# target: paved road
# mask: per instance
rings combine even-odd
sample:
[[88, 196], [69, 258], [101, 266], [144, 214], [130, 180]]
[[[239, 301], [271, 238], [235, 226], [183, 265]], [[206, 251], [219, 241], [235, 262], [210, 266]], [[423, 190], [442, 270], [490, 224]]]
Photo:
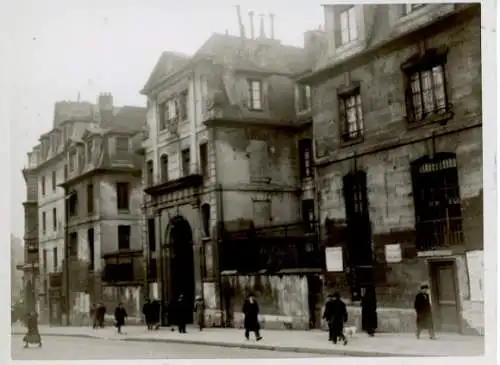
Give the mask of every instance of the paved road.
[[11, 346], [11, 354], [12, 360], [107, 360], [130, 359], [194, 359], [235, 358], [290, 358], [321, 357], [321, 355], [313, 354], [288, 353], [284, 352], [244, 349], [182, 344], [151, 342], [140, 342], [62, 337], [48, 336], [43, 339], [43, 347], [37, 349], [36, 345], [24, 350], [22, 343], [22, 336], [12, 336]]

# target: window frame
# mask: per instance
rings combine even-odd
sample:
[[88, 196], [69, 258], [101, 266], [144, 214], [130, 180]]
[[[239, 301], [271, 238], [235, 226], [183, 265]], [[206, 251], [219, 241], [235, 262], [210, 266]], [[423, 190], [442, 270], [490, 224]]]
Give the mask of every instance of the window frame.
[[[313, 162], [312, 141], [310, 138], [299, 139], [298, 145], [299, 155], [299, 167], [301, 181], [302, 180], [313, 177]], [[306, 153], [310, 156], [307, 158]]]
[[[127, 136], [115, 136], [115, 153], [118, 154], [126, 154], [130, 152], [130, 138]], [[125, 139], [126, 141], [126, 149], [124, 148], [119, 148], [125, 146]], [[119, 142], [120, 142], [123, 144], [121, 147]]]
[[[452, 107], [448, 90], [447, 66], [447, 49], [444, 47], [427, 49], [422, 55], [414, 55], [401, 66], [405, 79], [405, 96], [406, 120], [409, 128], [430, 122], [439, 121], [443, 122], [451, 118], [452, 114]], [[430, 75], [430, 88], [424, 88], [423, 75], [426, 74]], [[426, 92], [430, 93], [433, 106], [427, 111], [426, 98]], [[421, 111], [421, 115], [417, 115], [418, 110], [415, 106], [415, 95], [418, 95]], [[412, 85], [412, 78], [418, 74], [418, 90], [415, 90]], [[440, 72], [437, 78], [441, 80], [440, 84], [435, 82], [436, 75], [433, 70], [440, 67]], [[437, 87], [442, 94], [442, 98], [436, 96]], [[442, 99], [442, 105], [438, 102]]]
[[43, 176], [41, 176], [41, 188], [42, 196], [45, 196], [46, 194], [46, 178], [43, 174]]
[[89, 252], [89, 269], [90, 271], [94, 271], [95, 267], [95, 232], [93, 227], [87, 229], [87, 240]]
[[408, 3], [406, 4], [402, 4], [402, 10], [403, 16], [407, 16], [425, 7], [429, 3]]
[[57, 208], [55, 207], [54, 206], [52, 210], [53, 220], [53, 231], [56, 232], [57, 232], [58, 228], [57, 230]]
[[46, 211], [42, 212], [42, 232], [44, 236], [47, 232], [46, 219], [46, 212], [44, 212]]
[[181, 150], [181, 163], [182, 175], [183, 177], [188, 176], [189, 176], [191, 172], [191, 168], [190, 166], [191, 164], [190, 147]]
[[57, 247], [53, 247], [53, 253], [52, 251], [53, 261], [53, 268], [54, 272], [57, 272], [58, 268], [58, 249]]
[[[358, 21], [356, 11], [355, 4], [339, 12], [338, 20], [339, 22], [339, 42], [338, 47], [345, 46], [359, 39]], [[342, 18], [345, 13], [347, 23], [347, 27], [345, 29], [342, 24]], [[347, 34], [346, 38], [343, 36]]]
[[185, 121], [189, 119], [188, 100], [188, 90], [186, 89], [181, 92], [179, 96], [179, 118], [181, 121]]
[[149, 186], [153, 186], [154, 184], [154, 164], [153, 160], [150, 160], [146, 161], [146, 185]]
[[[252, 78], [248, 78], [250, 79], [247, 79], [249, 91], [249, 110], [254, 111], [262, 111], [263, 109], [263, 81], [260, 79]], [[258, 101], [259, 105], [256, 105], [256, 103], [257, 99], [255, 94], [253, 93], [256, 91], [253, 86], [255, 84], [259, 85], [258, 92]]]
[[[130, 250], [131, 238], [131, 226], [129, 225], [118, 225], [117, 227], [118, 243], [118, 251], [126, 251]], [[126, 236], [126, 245], [124, 246], [122, 245], [123, 243], [122, 239], [125, 238]]]
[[204, 142], [199, 144], [199, 156], [200, 172], [201, 174], [204, 179], [208, 179], [208, 170], [209, 172], [208, 166], [209, 162], [208, 155], [208, 142]]
[[55, 192], [57, 187], [57, 172], [58, 171], [54, 170], [52, 172], [52, 191]]
[[92, 183], [88, 183], [86, 187], [87, 199], [87, 213], [89, 214], [93, 214], [94, 212], [94, 186]]
[[296, 98], [297, 112], [299, 113], [303, 113], [311, 110], [312, 108], [312, 98], [311, 89], [310, 85], [302, 84], [296, 84]]
[[[338, 113], [340, 122], [339, 127], [340, 140], [342, 145], [357, 143], [361, 142], [364, 137], [364, 121], [363, 102], [361, 96], [361, 86], [356, 86], [350, 90], [338, 93]], [[350, 131], [349, 110], [354, 109], [356, 114], [355, 125], [356, 129]], [[347, 104], [350, 99], [354, 99], [354, 103], [352, 107], [347, 107]]]
[[116, 191], [117, 211], [120, 212], [129, 212], [130, 210], [130, 183], [128, 182], [116, 182]]
[[168, 181], [169, 179], [169, 158], [167, 154], [162, 154], [160, 157], [160, 172], [161, 182], [163, 183]]

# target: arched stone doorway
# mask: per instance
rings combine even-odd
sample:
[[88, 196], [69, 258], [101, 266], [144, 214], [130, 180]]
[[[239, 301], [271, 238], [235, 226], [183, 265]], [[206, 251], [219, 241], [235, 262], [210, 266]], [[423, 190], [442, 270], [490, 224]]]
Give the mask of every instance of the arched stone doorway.
[[166, 279], [162, 282], [166, 282], [164, 296], [169, 302], [176, 301], [182, 293], [187, 303], [191, 305], [194, 303], [195, 291], [194, 256], [192, 230], [187, 220], [181, 216], [177, 216], [171, 219], [165, 233], [165, 240], [167, 252]]

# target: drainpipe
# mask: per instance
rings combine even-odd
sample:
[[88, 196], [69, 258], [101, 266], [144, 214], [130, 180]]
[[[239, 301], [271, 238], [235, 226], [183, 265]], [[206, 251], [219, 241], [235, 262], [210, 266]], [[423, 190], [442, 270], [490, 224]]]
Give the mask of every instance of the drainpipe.
[[64, 266], [65, 276], [65, 291], [66, 301], [65, 305], [66, 313], [66, 325], [70, 327], [70, 311], [71, 307], [70, 300], [70, 280], [69, 275], [70, 277], [69, 268], [70, 270], [69, 259], [70, 255], [69, 254], [69, 203], [68, 188], [64, 186], [65, 216], [65, 227], [64, 248], [65, 268]]

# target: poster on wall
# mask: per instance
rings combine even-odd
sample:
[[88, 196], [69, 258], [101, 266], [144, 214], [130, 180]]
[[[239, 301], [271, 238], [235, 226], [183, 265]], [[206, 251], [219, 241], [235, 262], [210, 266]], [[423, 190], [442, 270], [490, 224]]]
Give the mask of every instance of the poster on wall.
[[326, 267], [328, 272], [342, 272], [343, 270], [343, 261], [342, 248], [340, 247], [328, 247], [325, 249], [326, 263]]
[[402, 256], [401, 245], [399, 244], [386, 244], [385, 247], [385, 254], [386, 262], [389, 263], [398, 263], [402, 261]]
[[469, 277], [470, 301], [484, 301], [484, 295], [483, 291], [484, 285], [484, 251], [480, 250], [470, 251], [466, 253], [467, 266]]

